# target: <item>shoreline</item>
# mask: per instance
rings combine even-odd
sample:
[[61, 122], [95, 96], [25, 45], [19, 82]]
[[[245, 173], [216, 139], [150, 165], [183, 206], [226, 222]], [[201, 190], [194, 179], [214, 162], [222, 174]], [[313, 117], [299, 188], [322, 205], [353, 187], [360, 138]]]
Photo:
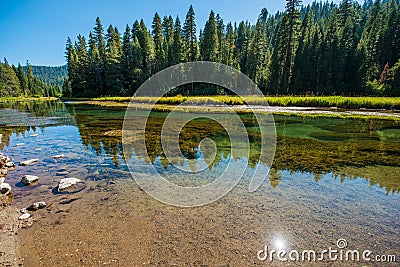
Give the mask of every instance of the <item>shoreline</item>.
[[[0, 197], [0, 266], [21, 266], [22, 264], [19, 260], [19, 246], [18, 229], [24, 226], [25, 221], [19, 221], [18, 219], [20, 215], [19, 210], [13, 205], [14, 197], [11, 186], [7, 182], [6, 178], [9, 172], [14, 170], [14, 163], [10, 161], [10, 157], [0, 154], [0, 174], [1, 172], [0, 181], [1, 188]], [[1, 133], [0, 135], [0, 144], [1, 142]]]

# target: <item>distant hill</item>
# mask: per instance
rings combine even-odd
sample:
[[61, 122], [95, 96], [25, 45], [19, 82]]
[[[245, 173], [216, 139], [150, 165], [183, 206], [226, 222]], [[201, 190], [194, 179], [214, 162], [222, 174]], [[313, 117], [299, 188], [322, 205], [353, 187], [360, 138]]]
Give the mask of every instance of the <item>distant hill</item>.
[[[59, 85], [61, 86], [68, 75], [67, 69], [67, 65], [61, 66], [52, 67], [50, 66], [33, 66], [32, 64], [32, 69], [34, 76], [38, 77], [41, 81], [52, 84], [53, 85]], [[26, 66], [23, 67], [25, 72], [27, 71]]]

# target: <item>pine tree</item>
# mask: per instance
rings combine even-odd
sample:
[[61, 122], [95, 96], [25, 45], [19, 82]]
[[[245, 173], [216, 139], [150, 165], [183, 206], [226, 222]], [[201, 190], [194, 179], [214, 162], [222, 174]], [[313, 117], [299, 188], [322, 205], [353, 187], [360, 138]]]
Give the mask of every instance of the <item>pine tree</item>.
[[23, 94], [21, 87], [20, 82], [17, 76], [17, 74], [14, 70], [12, 66], [9, 65], [6, 59], [4, 59], [4, 63], [0, 62], [0, 96], [4, 97], [13, 96], [19, 96]]
[[[99, 95], [104, 95], [106, 92], [105, 71], [106, 73], [106, 44], [104, 36], [104, 30], [99, 17], [96, 18], [96, 23], [94, 29], [94, 37], [96, 41], [100, 60], [99, 65], [100, 77], [99, 81], [98, 90]], [[71, 79], [71, 84], [73, 88], [74, 86]]]
[[343, 0], [340, 4], [338, 15], [338, 20], [337, 20], [339, 28], [344, 28], [345, 25], [349, 17], [350, 18], [352, 16], [352, 12], [353, 4], [352, 0]]
[[335, 9], [331, 15], [329, 19], [324, 39], [325, 50], [324, 51], [322, 67], [322, 80], [321, 82], [325, 89], [323, 93], [330, 94], [335, 93], [338, 88], [338, 77], [337, 79], [338, 71], [338, 67], [337, 60], [339, 41], [337, 22], [337, 18], [336, 14], [337, 10]]
[[227, 28], [227, 36], [226, 51], [224, 51], [222, 52], [226, 54], [226, 64], [229, 66], [236, 67], [234, 68], [239, 68], [239, 65], [237, 60], [235, 57], [235, 35], [232, 23], [228, 23]]
[[89, 67], [87, 77], [88, 81], [87, 84], [88, 90], [92, 91], [93, 93], [88, 92], [90, 93], [89, 94], [97, 95], [101, 95], [102, 92], [100, 86], [102, 82], [101, 71], [101, 61], [99, 52], [94, 35], [90, 32], [89, 36], [88, 59], [88, 63]]
[[120, 94], [123, 88], [123, 76], [121, 72], [122, 48], [121, 36], [120, 35], [118, 29], [110, 25], [107, 31], [106, 40], [107, 38], [106, 55], [106, 60], [107, 66], [105, 74], [106, 88], [106, 95], [116, 95]]
[[128, 95], [130, 91], [131, 93], [132, 87], [132, 74], [133, 70], [132, 57], [132, 51], [131, 30], [129, 26], [130, 25], [126, 25], [125, 31], [123, 35], [122, 42], [122, 51], [121, 66], [121, 70], [123, 77], [123, 84], [124, 90]]
[[267, 9], [265, 8], [263, 8], [260, 13], [259, 18], [258, 16], [258, 21], [260, 21], [260, 22], [265, 24], [266, 23], [269, 16], [269, 13]]
[[164, 49], [167, 60], [166, 61], [166, 65], [169, 66], [173, 65], [172, 48], [174, 41], [174, 21], [172, 17], [173, 16], [166, 17], [166, 15], [163, 19], [163, 35], [165, 39], [164, 44]]
[[223, 20], [218, 13], [216, 17], [215, 16], [216, 27], [218, 39], [218, 49], [217, 60], [215, 61], [225, 64], [227, 64], [226, 49], [227, 49], [226, 44], [226, 37], [225, 26]]
[[[357, 50], [357, 45], [359, 41], [359, 27], [358, 23], [359, 21], [353, 9], [351, 1], [343, 1], [339, 9], [338, 17], [339, 19], [339, 41], [337, 58], [336, 62], [338, 71], [337, 77], [338, 87], [338, 93], [349, 95], [351, 90], [352, 91], [360, 89], [359, 78], [359, 71], [360, 67], [359, 53]], [[343, 26], [341, 26], [343, 18], [347, 18]]]
[[175, 21], [174, 30], [174, 35], [173, 42], [174, 40], [171, 50], [171, 59], [172, 57], [171, 65], [180, 63], [185, 61], [185, 57], [186, 55], [184, 50], [184, 46], [182, 38], [182, 32], [181, 25], [179, 17], [177, 17]]
[[265, 90], [266, 84], [268, 77], [268, 66], [270, 57], [268, 52], [267, 45], [265, 27], [265, 23], [259, 19], [256, 24], [255, 32], [251, 40], [248, 52], [246, 70], [248, 75], [254, 82]]
[[248, 30], [244, 22], [240, 22], [238, 30], [237, 37], [235, 41], [235, 56], [238, 60], [241, 72], [247, 73], [247, 71], [245, 67], [246, 66], [247, 58], [247, 52], [249, 41], [249, 37]]
[[139, 42], [138, 38], [135, 36], [131, 45], [132, 58], [131, 62], [132, 66], [132, 74], [131, 72], [132, 80], [132, 89], [129, 91], [132, 95], [136, 90], [146, 78], [145, 75], [143, 63], [143, 56], [142, 49]]
[[88, 81], [88, 70], [89, 64], [87, 52], [87, 44], [85, 39], [83, 35], [78, 35], [78, 41], [75, 45], [76, 61], [76, 70], [75, 68], [77, 81], [75, 84], [74, 90], [76, 90], [77, 91], [72, 93], [82, 93], [86, 96], [88, 87], [87, 85]]
[[26, 63], [27, 73], [28, 87], [30, 96], [31, 95], [36, 95], [38, 93], [35, 87], [34, 78], [32, 67], [29, 63], [28, 60]]
[[23, 92], [24, 96], [27, 96], [29, 91], [28, 85], [28, 81], [25, 72], [20, 64], [18, 64], [17, 72], [17, 76], [19, 80], [21, 89]]
[[297, 93], [304, 93], [315, 89], [315, 85], [311, 76], [316, 67], [316, 63], [313, 59], [313, 55], [315, 55], [317, 51], [313, 51], [312, 44], [317, 30], [314, 25], [314, 10], [315, 9], [311, 8], [304, 17], [300, 30], [299, 43], [295, 58], [293, 70], [293, 74], [294, 76], [291, 82], [292, 92]]
[[64, 82], [62, 86], [62, 96], [65, 97], [70, 97], [74, 96], [72, 94], [72, 90], [71, 83], [69, 78], [67, 78]]
[[146, 78], [150, 77], [154, 72], [154, 57], [155, 59], [154, 42], [152, 38], [152, 37], [147, 29], [143, 20], [141, 20], [140, 24], [138, 41], [139, 41], [142, 53], [144, 72]]
[[193, 8], [193, 6], [191, 5], [186, 15], [186, 18], [183, 29], [184, 39], [185, 55], [186, 53], [185, 59], [188, 61], [196, 61], [198, 57], [199, 51], [196, 34], [196, 30], [195, 15]]
[[376, 0], [372, 7], [370, 8], [365, 27], [363, 32], [362, 39], [362, 45], [361, 49], [364, 49], [365, 56], [363, 68], [365, 71], [366, 80], [371, 80], [376, 79], [380, 68], [379, 63], [379, 54], [381, 34], [381, 26], [382, 22], [381, 13], [381, 4], [380, 0]]
[[155, 72], [157, 72], [165, 68], [166, 64], [166, 54], [165, 56], [163, 45], [164, 47], [163, 36], [163, 29], [161, 20], [160, 16], [156, 13], [153, 20], [152, 27], [152, 33], [154, 42], [155, 56], [155, 63], [154, 61]]
[[286, 11], [282, 18], [274, 44], [275, 44], [271, 65], [271, 72], [270, 81], [271, 89], [275, 91], [276, 94], [281, 93], [289, 93], [289, 84], [292, 77], [292, 71], [295, 51], [297, 47], [298, 27], [300, 23], [300, 13], [298, 9], [301, 4], [301, 0], [286, 0]]
[[216, 62], [218, 59], [219, 48], [218, 37], [217, 28], [216, 26], [215, 15], [213, 11], [210, 12], [209, 18], [205, 25], [204, 30], [202, 34], [202, 39], [200, 45], [200, 50], [202, 58], [202, 60], [207, 61], [211, 61]]
[[399, 4], [394, 0], [392, 0], [383, 7], [386, 12], [384, 12], [385, 16], [382, 20], [383, 28], [382, 26], [381, 35], [379, 57], [379, 63], [381, 67], [387, 62], [393, 66], [397, 63], [397, 61], [400, 57], [400, 15]]

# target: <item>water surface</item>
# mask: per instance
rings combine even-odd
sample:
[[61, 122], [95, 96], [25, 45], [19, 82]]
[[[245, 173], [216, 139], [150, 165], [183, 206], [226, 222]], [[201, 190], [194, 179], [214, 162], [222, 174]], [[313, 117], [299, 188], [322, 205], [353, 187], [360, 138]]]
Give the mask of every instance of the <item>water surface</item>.
[[[160, 142], [161, 127], [168, 113], [162, 112], [153, 112], [147, 122], [146, 149], [150, 156], [150, 161], [143, 160], [144, 148], [131, 141], [131, 155], [125, 154], [136, 162], [139, 172], [151, 163], [171, 181], [177, 184], [191, 186], [205, 184], [215, 179], [224, 168], [231, 156], [235, 161], [248, 164], [250, 173], [259, 163], [271, 169], [271, 174], [260, 189], [253, 193], [247, 192], [248, 180], [244, 179], [235, 190], [216, 203], [192, 210], [168, 207], [154, 200], [142, 201], [149, 198], [142, 192], [138, 196], [126, 189], [135, 184], [125, 162], [122, 149], [122, 127], [125, 111], [122, 107], [105, 107], [57, 102], [12, 102], [0, 104], [0, 133], [2, 137], [1, 152], [11, 156], [15, 162], [38, 157], [41, 162], [28, 167], [19, 167], [6, 178], [14, 185], [15, 205], [23, 205], [40, 197], [52, 202], [66, 201], [54, 192], [58, 180], [64, 177], [75, 177], [87, 180], [87, 187], [76, 193], [81, 198], [89, 196], [97, 185], [109, 185], [111, 181], [122, 184], [112, 190], [115, 201], [128, 201], [132, 210], [141, 210], [140, 215], [158, 225], [163, 224], [158, 237], [148, 237], [152, 243], [142, 249], [150, 253], [142, 260], [155, 265], [183, 263], [190, 265], [200, 264], [225, 265], [232, 261], [235, 265], [266, 264], [257, 260], [256, 252], [268, 244], [273, 245], [274, 237], [280, 237], [288, 247], [302, 249], [319, 249], [334, 245], [337, 239], [345, 238], [352, 249], [371, 249], [377, 254], [396, 254], [400, 245], [399, 227], [400, 223], [400, 124], [394, 121], [371, 119], [343, 119], [288, 116], [274, 116], [277, 134], [277, 144], [275, 158], [271, 167], [259, 157], [260, 139], [258, 126], [252, 115], [241, 115], [251, 141], [251, 154], [230, 155], [231, 146], [228, 134], [219, 124], [205, 119], [198, 119], [187, 124], [180, 133], [180, 147], [187, 160], [172, 164], [164, 155]], [[216, 159], [206, 159], [199, 145], [204, 138], [211, 138], [216, 144]], [[39, 185], [27, 188], [19, 185], [20, 176], [29, 173], [41, 176]], [[194, 172], [205, 163], [210, 166], [202, 171], [201, 177], [177, 171], [173, 164], [188, 167]], [[84, 212], [87, 207], [77, 201], [74, 207], [75, 213]], [[189, 257], [183, 253], [191, 249], [198, 249], [200, 255]], [[63, 221], [59, 213], [55, 212], [47, 217]], [[65, 154], [63, 159], [50, 159], [55, 154]], [[160, 249], [157, 242], [173, 244]], [[74, 199], [73, 193], [63, 198]], [[190, 232], [193, 238], [185, 239]], [[135, 198], [136, 204], [130, 203]]]

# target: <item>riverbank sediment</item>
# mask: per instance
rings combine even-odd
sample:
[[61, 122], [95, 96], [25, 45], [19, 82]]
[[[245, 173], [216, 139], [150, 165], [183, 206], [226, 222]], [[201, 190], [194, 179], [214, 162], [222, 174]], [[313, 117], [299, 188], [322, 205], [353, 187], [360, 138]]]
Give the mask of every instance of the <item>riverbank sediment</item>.
[[[0, 185], [1, 189], [0, 194], [0, 266], [19, 266], [18, 258], [17, 254], [18, 248], [18, 228], [21, 226], [18, 220], [19, 213], [17, 209], [11, 205], [13, 201], [12, 187], [6, 182], [6, 177], [9, 171], [13, 169], [14, 163], [11, 162], [9, 157], [8, 157], [0, 153]], [[1, 143], [1, 137], [0, 140]]]

